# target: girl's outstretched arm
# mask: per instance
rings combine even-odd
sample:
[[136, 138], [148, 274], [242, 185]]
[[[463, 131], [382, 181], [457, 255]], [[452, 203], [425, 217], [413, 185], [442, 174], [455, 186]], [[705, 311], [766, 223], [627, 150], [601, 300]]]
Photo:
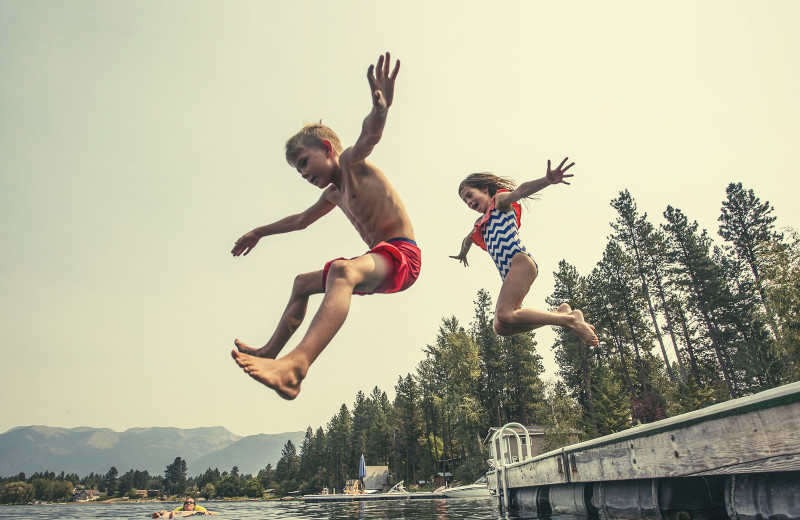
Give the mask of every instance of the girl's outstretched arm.
[[467, 254], [473, 242], [470, 233], [462, 242], [461, 250], [459, 254], [455, 256], [450, 256], [450, 258], [456, 259], [463, 263], [465, 267], [468, 267]]
[[556, 169], [552, 169], [550, 159], [547, 163], [547, 171], [545, 177], [520, 184], [514, 191], [499, 193], [495, 196], [495, 207], [502, 210], [507, 211], [513, 203], [526, 198], [552, 184], [564, 183], [570, 185], [565, 179], [574, 175], [565, 173], [576, 163], [572, 162], [566, 166], [563, 166], [569, 158], [565, 158]]

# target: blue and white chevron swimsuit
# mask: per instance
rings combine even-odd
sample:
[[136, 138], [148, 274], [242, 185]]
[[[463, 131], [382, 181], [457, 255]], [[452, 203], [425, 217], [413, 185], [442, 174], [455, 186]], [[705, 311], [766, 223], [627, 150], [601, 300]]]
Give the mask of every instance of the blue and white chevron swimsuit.
[[521, 242], [518, 229], [517, 214], [513, 208], [505, 212], [494, 208], [490, 210], [489, 218], [481, 228], [481, 233], [486, 245], [486, 249], [495, 263], [503, 280], [507, 276], [514, 254], [521, 253], [533, 258]]
[[[532, 255], [525, 249], [520, 240], [518, 230], [521, 223], [521, 206], [515, 202], [511, 204], [512, 209], [507, 212], [496, 210], [494, 197], [487, 211], [475, 224], [471, 237], [473, 242], [489, 253], [497, 266], [503, 281], [507, 275], [513, 256], [517, 253], [523, 253], [533, 259]], [[510, 191], [505, 189], [499, 189], [497, 193]]]

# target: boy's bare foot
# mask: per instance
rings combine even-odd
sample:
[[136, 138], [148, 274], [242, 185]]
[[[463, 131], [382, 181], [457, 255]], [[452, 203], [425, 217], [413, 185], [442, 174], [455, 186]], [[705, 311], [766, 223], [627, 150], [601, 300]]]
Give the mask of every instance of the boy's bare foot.
[[296, 365], [284, 357], [279, 360], [260, 357], [233, 350], [232, 356], [238, 365], [249, 375], [266, 386], [273, 389], [284, 399], [291, 400], [297, 397], [304, 375]]
[[594, 327], [591, 325], [585, 322], [582, 312], [579, 310], [575, 310], [567, 313], [575, 318], [575, 321], [569, 327], [572, 331], [576, 333], [581, 340], [588, 345], [592, 346], [596, 346], [600, 343], [594, 331]]
[[273, 359], [277, 356], [274, 354], [270, 354], [267, 350], [266, 346], [257, 349], [250, 347], [241, 341], [235, 338], [235, 344], [239, 352], [253, 356], [265, 358], [271, 358]]

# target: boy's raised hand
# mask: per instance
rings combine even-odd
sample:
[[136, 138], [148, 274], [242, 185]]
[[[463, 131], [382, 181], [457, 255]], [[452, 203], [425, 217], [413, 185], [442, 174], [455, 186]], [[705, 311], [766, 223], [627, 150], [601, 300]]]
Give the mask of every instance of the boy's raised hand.
[[568, 185], [571, 184], [563, 179], [574, 176], [572, 174], [566, 174], [564, 173], [576, 163], [572, 162], [564, 168], [564, 165], [569, 158], [565, 158], [554, 171], [551, 168], [551, 163], [548, 159], [547, 166], [547, 170], [546, 177], [550, 184], [563, 183]]
[[381, 55], [376, 66], [370, 65], [367, 75], [372, 94], [373, 104], [374, 108], [380, 112], [385, 111], [392, 104], [393, 96], [394, 83], [400, 67], [400, 61], [397, 59], [394, 69], [390, 72], [390, 54], [388, 51], [385, 55]]

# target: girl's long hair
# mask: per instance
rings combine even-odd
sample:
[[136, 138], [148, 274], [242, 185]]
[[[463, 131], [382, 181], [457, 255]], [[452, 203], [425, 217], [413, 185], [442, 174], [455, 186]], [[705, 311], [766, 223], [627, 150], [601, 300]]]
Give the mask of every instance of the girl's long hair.
[[[460, 184], [458, 188], [459, 197], [463, 187], [469, 187], [479, 189], [488, 188], [488, 192], [491, 197], [494, 197], [499, 189], [505, 189], [509, 191], [514, 191], [517, 187], [516, 182], [509, 178], [496, 175], [490, 172], [481, 172], [468, 175]], [[536, 197], [530, 196], [525, 199], [535, 199]], [[525, 202], [527, 208], [527, 200], [523, 200]]]
[[488, 188], [489, 195], [493, 197], [499, 189], [506, 189], [512, 192], [516, 187], [516, 183], [509, 178], [499, 176], [489, 172], [481, 172], [468, 175], [460, 184], [458, 188], [459, 195], [464, 187], [470, 187], [478, 189]]

